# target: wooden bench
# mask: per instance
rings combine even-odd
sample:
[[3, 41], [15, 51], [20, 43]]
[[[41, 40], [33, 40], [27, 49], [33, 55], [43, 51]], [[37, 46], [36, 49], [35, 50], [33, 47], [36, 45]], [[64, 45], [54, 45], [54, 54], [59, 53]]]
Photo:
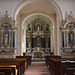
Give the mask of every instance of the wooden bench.
[[46, 64], [48, 64], [51, 57], [52, 58], [61, 58], [61, 56], [53, 55], [55, 56], [46, 56], [46, 61], [45, 59]]
[[47, 64], [49, 67], [52, 73], [52, 75], [65, 75], [66, 71], [66, 68], [70, 68], [75, 67], [75, 63], [73, 64], [74, 63], [69, 63], [67, 66], [66, 63], [62, 63], [62, 61], [68, 61], [66, 60], [75, 61], [75, 59], [73, 58], [61, 58], [57, 57], [59, 58], [55, 57], [57, 58], [53, 57], [49, 57], [45, 60], [47, 60]]
[[27, 59], [27, 67], [31, 65], [31, 60], [32, 56], [16, 56], [17, 59]]
[[[6, 71], [4, 70], [7, 69], [10, 75], [12, 74], [15, 75], [20, 75], [24, 74], [24, 73], [27, 68], [31, 63], [31, 56], [18, 56], [14, 59], [15, 58], [6, 58], [0, 59], [0, 71], [1, 75], [2, 73], [6, 75], [8, 75]], [[11, 71], [10, 72], [10, 70], [11, 70]]]
[[17, 71], [17, 75], [22, 75], [24, 73], [25, 69], [25, 64], [26, 60], [24, 59], [25, 60], [21, 59], [0, 59], [0, 66], [5, 67], [9, 66], [10, 68], [13, 64], [18, 72]]
[[13, 72], [13, 68], [7, 67], [9, 68], [5, 68], [1, 67], [3, 68], [0, 67], [0, 75], [16, 75], [14, 74], [15, 70]]
[[[62, 75], [67, 74], [65, 75], [73, 75], [73, 73], [75, 70], [75, 63], [71, 62], [73, 63], [68, 62], [64, 62], [66, 63], [62, 63], [61, 67], [62, 69]], [[71, 73], [72, 74], [70, 74], [70, 73]]]
[[69, 75], [75, 75], [75, 68], [66, 68], [66, 73], [64, 74]]

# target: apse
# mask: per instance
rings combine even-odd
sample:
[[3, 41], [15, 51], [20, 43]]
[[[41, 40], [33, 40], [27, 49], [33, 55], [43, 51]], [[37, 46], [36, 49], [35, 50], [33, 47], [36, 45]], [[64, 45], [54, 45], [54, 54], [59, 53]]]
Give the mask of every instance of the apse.
[[49, 54], [51, 53], [51, 49], [53, 46], [53, 42], [50, 41], [53, 39], [53, 29], [54, 27], [52, 22], [50, 18], [44, 15], [40, 14], [33, 14], [35, 15], [31, 15], [26, 18], [25, 19], [23, 22], [22, 26], [23, 34], [24, 36], [22, 37], [24, 37], [22, 41], [23, 46], [22, 47], [23, 52], [27, 53], [31, 53], [31, 54], [35, 51], [39, 51], [37, 52], [42, 51], [46, 53]]

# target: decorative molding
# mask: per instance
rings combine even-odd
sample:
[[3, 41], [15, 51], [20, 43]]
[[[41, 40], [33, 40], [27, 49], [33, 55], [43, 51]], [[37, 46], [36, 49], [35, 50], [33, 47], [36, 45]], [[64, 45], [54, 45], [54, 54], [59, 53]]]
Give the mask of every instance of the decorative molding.
[[[8, 12], [7, 10], [4, 16], [4, 18], [1, 18], [0, 25], [0, 35], [1, 33], [0, 40], [0, 52], [5, 52], [6, 53], [10, 52], [14, 52], [15, 47], [14, 49], [13, 45], [14, 44], [13, 41], [14, 40], [13, 37], [16, 31], [15, 25], [15, 21], [11, 18], [9, 17]], [[10, 36], [11, 36], [11, 37], [10, 38]]]
[[[42, 39], [40, 40], [41, 42], [41, 48], [39, 45], [39, 49], [42, 50], [43, 50], [42, 41], [43, 38], [47, 44], [47, 47], [45, 43], [45, 49], [43, 49], [49, 51], [50, 50], [49, 45], [50, 41], [49, 41], [51, 33], [50, 32], [50, 25], [49, 24], [45, 24], [38, 18], [37, 20], [36, 18], [32, 24], [28, 24], [26, 32], [26, 36], [28, 44], [28, 48], [25, 48], [30, 51], [30, 50], [35, 49], [33, 50], [37, 50], [38, 46], [34, 46], [36, 47], [32, 48], [32, 38], [34, 40], [40, 38], [38, 39]], [[35, 44], [37, 43], [36, 41]]]
[[[65, 44], [64, 48], [61, 49], [66, 50], [69, 51], [67, 49], [71, 50], [71, 52], [75, 52], [72, 50], [75, 49], [75, 41], [74, 43], [75, 39], [74, 36], [75, 38], [75, 18], [73, 18], [72, 11], [70, 11], [70, 13], [68, 17], [64, 20], [63, 19], [62, 24], [60, 28], [62, 33], [62, 34], [66, 37], [61, 39], [64, 40], [64, 44]], [[65, 34], [64, 35], [64, 33], [65, 33]], [[63, 43], [62, 42], [62, 44], [63, 44]]]

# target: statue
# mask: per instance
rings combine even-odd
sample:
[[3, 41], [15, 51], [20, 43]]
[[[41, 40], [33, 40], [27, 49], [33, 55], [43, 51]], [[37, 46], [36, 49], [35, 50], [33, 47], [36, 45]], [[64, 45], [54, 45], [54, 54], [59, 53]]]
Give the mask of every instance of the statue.
[[70, 34], [71, 42], [73, 40], [73, 36], [74, 35]]
[[73, 40], [73, 34], [70, 34], [70, 41], [72, 44]]
[[27, 31], [31, 31], [31, 28], [29, 23], [27, 26]]
[[4, 41], [5, 39], [4, 43], [7, 44], [8, 44], [8, 34], [5, 34]]
[[48, 28], [50, 27], [49, 24], [47, 24], [46, 28], [46, 32], [47, 31], [51, 30]]

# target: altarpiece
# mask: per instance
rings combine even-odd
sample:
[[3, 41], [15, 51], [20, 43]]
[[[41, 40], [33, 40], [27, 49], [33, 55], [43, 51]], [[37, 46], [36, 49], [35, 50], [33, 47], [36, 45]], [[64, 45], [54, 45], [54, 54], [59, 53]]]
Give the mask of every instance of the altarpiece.
[[8, 15], [8, 11], [7, 10], [4, 16], [4, 18], [1, 18], [0, 25], [0, 53], [14, 53], [15, 47], [15, 32], [16, 30], [15, 25], [15, 21], [11, 18], [7, 17], [10, 15]]
[[62, 33], [62, 48], [64, 54], [66, 52], [73, 53], [75, 52], [75, 18], [73, 18], [72, 11], [70, 11], [70, 15], [62, 22], [62, 25], [60, 29], [61, 29]]
[[50, 53], [50, 37], [51, 39], [50, 34], [51, 36], [50, 29], [50, 25], [48, 24], [44, 24], [43, 21], [42, 21], [38, 18], [36, 19], [34, 20], [36, 21], [34, 21], [30, 24], [27, 25], [26, 34], [26, 50], [32, 52], [36, 52], [34, 51], [39, 52], [41, 51], [42, 53], [42, 51]]

